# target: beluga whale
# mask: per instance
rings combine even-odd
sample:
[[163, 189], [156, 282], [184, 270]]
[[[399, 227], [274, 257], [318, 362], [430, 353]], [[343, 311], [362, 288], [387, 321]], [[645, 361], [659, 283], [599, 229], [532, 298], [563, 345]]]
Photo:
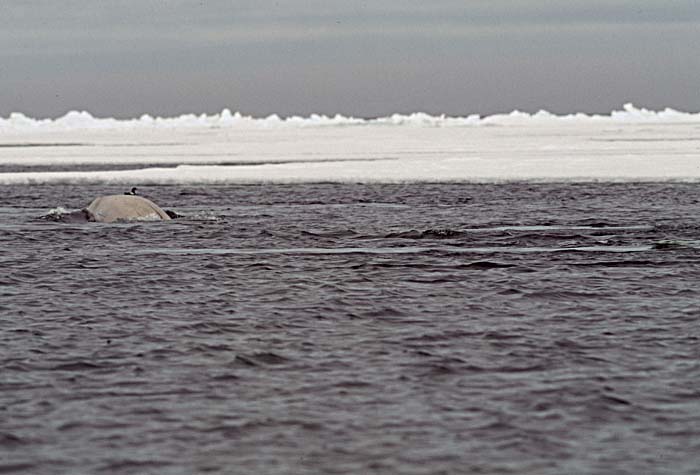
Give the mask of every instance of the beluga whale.
[[120, 221], [150, 221], [171, 220], [171, 216], [178, 216], [173, 212], [168, 213], [153, 202], [146, 198], [136, 195], [136, 188], [132, 188], [130, 192], [127, 192], [122, 195], [110, 195], [98, 197], [91, 202], [83, 211], [89, 221], [108, 223]]

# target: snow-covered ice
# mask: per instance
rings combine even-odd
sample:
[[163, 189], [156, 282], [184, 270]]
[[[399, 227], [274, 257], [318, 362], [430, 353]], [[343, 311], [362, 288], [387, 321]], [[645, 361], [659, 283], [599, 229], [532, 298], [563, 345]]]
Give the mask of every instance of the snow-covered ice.
[[[209, 184], [279, 182], [374, 182], [457, 181], [484, 182], [520, 180], [547, 181], [700, 181], [700, 115], [669, 110], [655, 112], [629, 106], [605, 116], [578, 115], [557, 116], [546, 112], [531, 114], [517, 112], [486, 117], [471, 116], [463, 118], [435, 117], [424, 114], [398, 115], [371, 120], [322, 116], [256, 119], [225, 111], [214, 116], [190, 115], [166, 119], [146, 116], [132, 120], [96, 119], [87, 113], [73, 112], [54, 120], [35, 120], [16, 113], [0, 121], [0, 184], [59, 183], [160, 184]], [[96, 172], [81, 169], [99, 166]]]

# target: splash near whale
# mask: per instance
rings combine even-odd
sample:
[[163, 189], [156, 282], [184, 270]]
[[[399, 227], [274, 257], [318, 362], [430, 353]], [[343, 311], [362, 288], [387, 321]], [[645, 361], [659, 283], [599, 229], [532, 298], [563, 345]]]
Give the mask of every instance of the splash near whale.
[[143, 197], [134, 195], [109, 195], [96, 198], [92, 201], [84, 211], [89, 221], [108, 223], [119, 221], [150, 221], [171, 220], [169, 214], [153, 202]]

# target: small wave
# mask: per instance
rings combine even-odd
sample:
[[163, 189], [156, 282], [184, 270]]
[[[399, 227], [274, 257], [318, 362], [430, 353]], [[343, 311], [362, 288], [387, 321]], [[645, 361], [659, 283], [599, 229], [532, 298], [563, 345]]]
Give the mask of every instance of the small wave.
[[[166, 210], [166, 213], [168, 213], [172, 219], [178, 218], [179, 219], [185, 219], [188, 221], [199, 221], [218, 222], [224, 220], [221, 216], [208, 212], [198, 212], [191, 214], [181, 214], [174, 212], [170, 210]], [[173, 215], [169, 214], [173, 212]]]
[[462, 268], [473, 269], [482, 269], [484, 270], [489, 269], [506, 268], [515, 267], [515, 265], [513, 264], [504, 263], [492, 261], [475, 261], [461, 266]]
[[581, 262], [570, 264], [571, 265], [581, 267], [603, 267], [618, 268], [633, 267], [643, 267], [643, 268], [659, 266], [660, 264], [656, 262], [649, 260], [616, 260], [612, 261]]
[[386, 234], [380, 237], [387, 238], [410, 239], [456, 239], [471, 233], [487, 234], [492, 233], [516, 233], [520, 239], [531, 237], [548, 237], [550, 232], [552, 237], [559, 239], [579, 237], [575, 234], [563, 235], [564, 232], [581, 231], [604, 231], [608, 232], [649, 230], [653, 228], [647, 225], [629, 226], [619, 226], [604, 224], [600, 222], [595, 225], [540, 225], [518, 226], [504, 226], [477, 228], [454, 229], [444, 228], [433, 228], [421, 231], [417, 230], [399, 231]]
[[[70, 210], [62, 207], [58, 207], [50, 210], [45, 214], [39, 217], [39, 219], [47, 221], [66, 223], [83, 223], [92, 221], [87, 212], [83, 209], [76, 209]], [[199, 221], [218, 221], [222, 219], [217, 216], [205, 213], [196, 214], [189, 216], [183, 215], [171, 210], [164, 210], [168, 215], [172, 219], [186, 218], [190, 220]], [[153, 215], [143, 216], [127, 220], [119, 220], [116, 222], [158, 222], [163, 220], [159, 216]]]
[[77, 361], [75, 362], [65, 363], [57, 365], [49, 369], [59, 371], [79, 371], [94, 370], [99, 369], [104, 367], [102, 366], [91, 362], [85, 361]]
[[354, 237], [358, 235], [358, 233], [350, 228], [345, 230], [341, 230], [328, 232], [314, 232], [305, 230], [301, 232], [302, 235], [321, 238], [341, 238]]
[[453, 239], [462, 236], [464, 232], [450, 229], [438, 229], [430, 229], [423, 231], [413, 230], [390, 233], [383, 237], [387, 238], [416, 239]]
[[577, 224], [582, 227], [599, 228], [610, 228], [615, 227], [615, 224], [607, 221], [595, 218], [588, 218], [580, 221]]
[[145, 460], [133, 459], [122, 459], [120, 460], [113, 460], [98, 468], [99, 471], [103, 473], [111, 473], [127, 471], [133, 473], [142, 473], [147, 470], [152, 469], [162, 469], [167, 466], [171, 465], [171, 462], [165, 460], [143, 459]]
[[79, 223], [88, 222], [89, 218], [87, 214], [84, 210], [69, 210], [62, 207], [58, 207], [52, 209], [46, 214], [39, 217], [39, 219], [49, 221], [67, 223]]
[[248, 366], [275, 365], [279, 365], [287, 363], [290, 359], [271, 352], [262, 352], [260, 353], [255, 353], [246, 355], [242, 354], [236, 355], [236, 361]]
[[31, 473], [32, 469], [33, 469], [37, 466], [32, 463], [0, 463], [0, 473]]
[[661, 240], [654, 243], [653, 248], [659, 250], [669, 250], [687, 248], [694, 248], [700, 246], [700, 242], [696, 241], [674, 240]]
[[16, 447], [21, 445], [25, 445], [27, 442], [23, 439], [19, 437], [14, 434], [7, 432], [0, 432], [0, 447]]

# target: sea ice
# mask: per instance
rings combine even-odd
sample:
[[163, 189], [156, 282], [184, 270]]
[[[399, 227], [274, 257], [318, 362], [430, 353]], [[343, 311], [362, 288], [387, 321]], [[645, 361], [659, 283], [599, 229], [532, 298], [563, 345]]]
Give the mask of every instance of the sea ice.
[[277, 182], [383, 182], [448, 181], [492, 182], [520, 180], [555, 181], [700, 181], [700, 115], [670, 110], [655, 112], [629, 106], [605, 116], [510, 113], [481, 118], [476, 116], [462, 118], [434, 117], [426, 114], [398, 115], [371, 120], [322, 116], [256, 119], [225, 111], [214, 116], [190, 115], [167, 119], [146, 116], [132, 120], [96, 119], [86, 112], [72, 112], [56, 120], [34, 120], [17, 113], [0, 120], [0, 184], [79, 183], [138, 185], [155, 184], [211, 184]]

